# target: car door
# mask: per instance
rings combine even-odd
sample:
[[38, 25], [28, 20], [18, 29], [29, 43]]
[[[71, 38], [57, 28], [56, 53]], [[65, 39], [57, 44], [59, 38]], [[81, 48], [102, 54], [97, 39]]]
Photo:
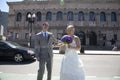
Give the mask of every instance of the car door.
[[4, 43], [0, 42], [0, 57], [3, 56], [4, 56], [3, 51]]
[[10, 56], [8, 55], [9, 53], [9, 48], [10, 48], [6, 43], [2, 42], [0, 42], [0, 55], [1, 57]]

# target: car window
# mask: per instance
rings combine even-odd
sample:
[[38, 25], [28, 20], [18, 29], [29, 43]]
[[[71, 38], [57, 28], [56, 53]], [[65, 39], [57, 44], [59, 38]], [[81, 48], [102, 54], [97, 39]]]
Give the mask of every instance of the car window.
[[20, 45], [14, 42], [8, 41], [4, 42], [0, 42], [0, 47], [8, 48], [9, 47], [13, 48], [22, 47]]
[[16, 46], [20, 46], [20, 45], [14, 42], [9, 42], [9, 44]]
[[16, 43], [12, 42], [7, 42], [7, 43], [10, 47], [15, 48], [19, 47], [21, 46]]
[[13, 48], [16, 48], [16, 46], [10, 43], [7, 44]]
[[0, 49], [8, 49], [9, 47], [7, 44], [3, 43], [0, 42]]

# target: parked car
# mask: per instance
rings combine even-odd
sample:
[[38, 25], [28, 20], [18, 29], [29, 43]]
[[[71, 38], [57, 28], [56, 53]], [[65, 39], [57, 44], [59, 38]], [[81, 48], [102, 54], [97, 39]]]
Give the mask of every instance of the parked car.
[[35, 54], [34, 50], [33, 50], [29, 48], [23, 47], [18, 44], [14, 42], [8, 41], [0, 41], [0, 57], [5, 59], [9, 59], [9, 58], [14, 60], [16, 62], [21, 62], [28, 59], [34, 59], [35, 55]]
[[[59, 47], [59, 54], [64, 54], [65, 53], [65, 49], [66, 49], [65, 45], [61, 45], [63, 46]], [[84, 47], [81, 47], [80, 52], [82, 54], [84, 54]]]

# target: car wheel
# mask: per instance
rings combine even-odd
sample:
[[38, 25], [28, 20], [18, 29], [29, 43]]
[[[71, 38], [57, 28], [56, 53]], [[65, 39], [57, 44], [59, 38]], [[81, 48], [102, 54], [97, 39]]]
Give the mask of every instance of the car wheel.
[[18, 53], [14, 55], [14, 61], [17, 62], [22, 62], [23, 60], [23, 55]]

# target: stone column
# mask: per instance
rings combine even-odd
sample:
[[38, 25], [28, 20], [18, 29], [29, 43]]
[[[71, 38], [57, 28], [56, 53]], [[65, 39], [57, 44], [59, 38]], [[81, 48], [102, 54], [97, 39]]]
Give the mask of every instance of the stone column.
[[107, 27], [110, 27], [111, 25], [111, 15], [109, 10], [106, 14], [106, 17]]

